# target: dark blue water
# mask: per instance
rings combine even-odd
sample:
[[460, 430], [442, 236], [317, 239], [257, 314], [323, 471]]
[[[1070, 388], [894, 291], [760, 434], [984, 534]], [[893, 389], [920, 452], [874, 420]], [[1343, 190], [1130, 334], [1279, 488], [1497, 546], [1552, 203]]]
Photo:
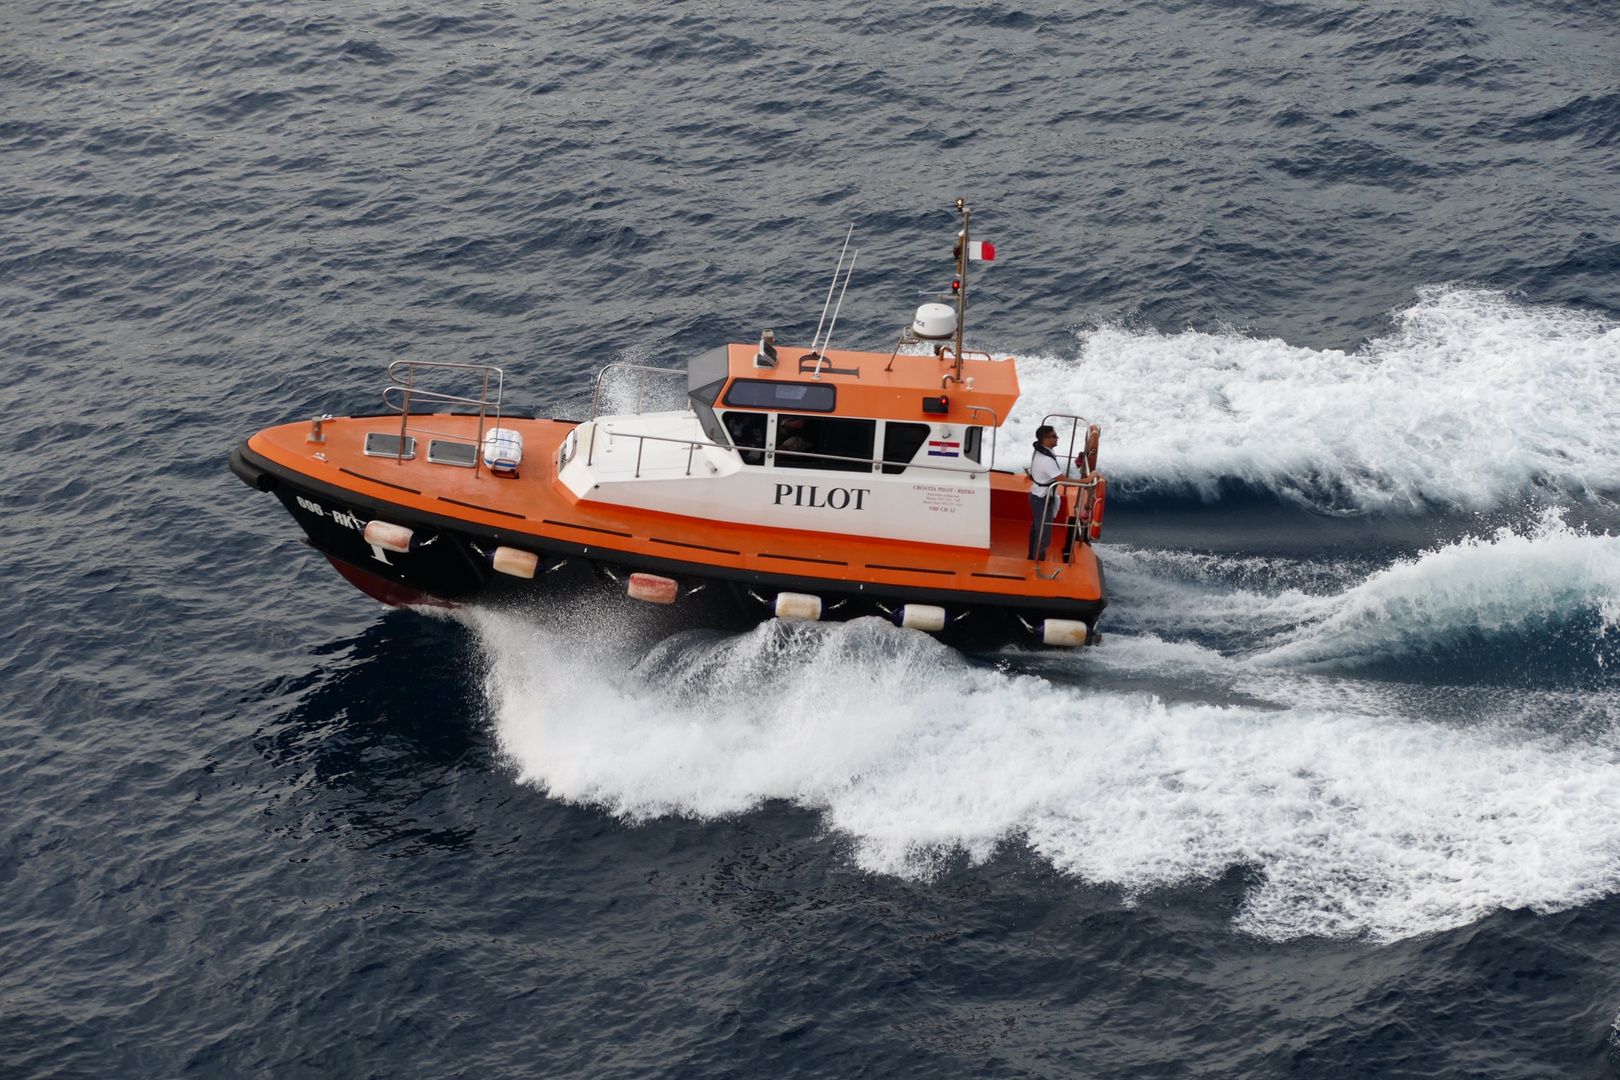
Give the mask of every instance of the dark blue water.
[[[0, 8], [0, 507], [0, 1074], [8, 1076], [1613, 1076], [1620, 1072], [1620, 520], [1620, 19], [1598, 1], [1138, 2], [1072, 10], [1004, 4], [373, 4], [17, 0]], [[1000, 445], [1011, 466], [1045, 411], [1081, 412], [1102, 424], [1113, 499], [1102, 549], [1114, 598], [1097, 651], [963, 655], [882, 623], [653, 634], [630, 613], [577, 602], [443, 619], [381, 608], [339, 580], [280, 509], [226, 472], [227, 450], [260, 426], [379, 407], [383, 365], [395, 358], [502, 363], [520, 409], [579, 415], [595, 368], [616, 359], [668, 362], [773, 325], [785, 342], [808, 340], [847, 224], [862, 250], [834, 345], [886, 349], [923, 294], [944, 286], [957, 196], [999, 258], [973, 277], [969, 344], [1019, 356], [1026, 394]]]

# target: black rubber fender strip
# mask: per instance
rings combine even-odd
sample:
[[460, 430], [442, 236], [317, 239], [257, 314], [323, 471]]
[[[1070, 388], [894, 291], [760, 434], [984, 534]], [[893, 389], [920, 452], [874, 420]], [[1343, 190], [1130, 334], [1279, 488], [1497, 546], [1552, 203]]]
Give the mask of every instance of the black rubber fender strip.
[[278, 477], [249, 463], [244, 459], [241, 445], [232, 450], [229, 456], [229, 466], [231, 471], [247, 485], [265, 493], [273, 491], [279, 483]]

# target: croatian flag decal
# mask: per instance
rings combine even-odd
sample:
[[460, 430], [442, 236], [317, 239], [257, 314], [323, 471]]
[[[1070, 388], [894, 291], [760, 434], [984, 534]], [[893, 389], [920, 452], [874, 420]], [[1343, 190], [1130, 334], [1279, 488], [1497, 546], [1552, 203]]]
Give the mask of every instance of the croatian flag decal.
[[969, 241], [968, 246], [968, 259], [974, 261], [995, 261], [995, 248], [992, 243], [980, 241]]
[[930, 448], [928, 452], [928, 456], [959, 457], [960, 441], [929, 440], [928, 444]]

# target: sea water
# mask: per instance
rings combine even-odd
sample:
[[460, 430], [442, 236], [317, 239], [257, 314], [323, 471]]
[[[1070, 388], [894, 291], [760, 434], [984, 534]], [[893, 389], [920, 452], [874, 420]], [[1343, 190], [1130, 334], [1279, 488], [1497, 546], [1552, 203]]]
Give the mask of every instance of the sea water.
[[[1602, 3], [1129, 3], [1107, 7], [710, 2], [643, 5], [23, 0], [0, 9], [0, 376], [4, 527], [0, 532], [0, 1071], [9, 1076], [1613, 1076], [1620, 953], [1620, 453], [1616, 21]], [[1072, 412], [1100, 425], [1110, 498], [1099, 551], [1111, 590], [1100, 649], [960, 652], [878, 620], [668, 633], [624, 603], [564, 596], [520, 610], [387, 611], [340, 581], [279, 507], [225, 470], [228, 449], [264, 425], [381, 409], [382, 368], [396, 358], [504, 365], [510, 411], [582, 417], [595, 370], [617, 360], [672, 366], [723, 341], [808, 342], [847, 226], [862, 250], [833, 346], [889, 350], [916, 306], [949, 286], [956, 197], [998, 256], [969, 273], [968, 344], [1016, 360], [1025, 393], [995, 442], [1000, 465], [1017, 470], [1044, 415]]]

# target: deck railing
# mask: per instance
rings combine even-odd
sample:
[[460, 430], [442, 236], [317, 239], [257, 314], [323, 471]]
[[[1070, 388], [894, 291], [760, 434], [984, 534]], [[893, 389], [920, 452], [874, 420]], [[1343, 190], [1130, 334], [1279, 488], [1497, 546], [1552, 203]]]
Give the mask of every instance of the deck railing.
[[1090, 425], [1086, 418], [1073, 414], [1047, 414], [1042, 421], [1042, 426], [1049, 426], [1058, 427], [1052, 421], [1069, 421], [1070, 430], [1069, 443], [1064, 456], [1066, 460], [1072, 460], [1079, 453], [1086, 449], [1085, 445], [1078, 441], [1078, 431], [1087, 430], [1089, 434]]
[[686, 370], [663, 368], [624, 362], [607, 365], [599, 370], [593, 384], [593, 390], [590, 419], [594, 420], [599, 415], [598, 409], [604, 378], [610, 372], [639, 372], [640, 376], [634, 413], [638, 415], [642, 412], [649, 374], [687, 376]]
[[[850, 457], [810, 451], [790, 451], [760, 447], [740, 447], [703, 440], [687, 440], [669, 437], [623, 433], [610, 433], [616, 437], [649, 439], [690, 445], [694, 449], [699, 446], [708, 446], [726, 450], [752, 451], [763, 454], [865, 464], [873, 467], [868, 471], [876, 471], [876, 466], [887, 465], [955, 473], [970, 472], [987, 472], [994, 468], [1000, 419], [994, 409], [986, 406], [969, 405], [968, 409], [975, 414], [988, 413], [990, 417], [991, 446], [987, 464], [975, 462], [968, 468], [892, 461], [882, 459]], [[622, 362], [607, 365], [600, 369], [594, 381], [590, 418], [593, 422], [600, 414], [599, 409], [605, 377], [611, 372], [634, 372], [640, 374], [634, 412], [638, 416], [643, 411], [649, 375], [687, 376], [686, 370]], [[587, 454], [587, 466], [594, 463], [595, 427]], [[640, 474], [641, 447], [638, 446], [637, 478]], [[690, 476], [692, 451], [688, 452], [687, 472]]]
[[[476, 408], [479, 422], [474, 461], [475, 476], [481, 468], [484, 436], [487, 427], [499, 427], [504, 387], [504, 371], [497, 366], [406, 360], [391, 362], [387, 370], [389, 382], [382, 393], [385, 407], [402, 415], [397, 459], [403, 461], [407, 439], [412, 431], [459, 441], [464, 438], [462, 434], [436, 431], [411, 425], [412, 406], [441, 406], [471, 410]], [[424, 387], [418, 380], [418, 371], [436, 373], [457, 372], [474, 373], [478, 384], [478, 395], [456, 394]]]
[[1069, 519], [1065, 522], [1053, 522], [1053, 535], [1064, 529], [1069, 534], [1064, 545], [1063, 562], [1073, 563], [1073, 551], [1080, 543], [1089, 543], [1089, 528], [1097, 484], [1103, 478], [1097, 473], [1093, 473], [1081, 479], [1061, 479], [1053, 481], [1048, 490], [1048, 501], [1055, 497], [1061, 501], [1066, 493], [1072, 492], [1073, 497], [1069, 505]]
[[[742, 447], [701, 440], [632, 432], [604, 431], [610, 440], [621, 438], [639, 440], [634, 478], [640, 477], [644, 441], [650, 441], [677, 444], [688, 448], [685, 476], [690, 474], [695, 451], [698, 447], [710, 447], [729, 452], [750, 452], [779, 457], [791, 457], [865, 465], [868, 472], [878, 471], [881, 466], [893, 466], [905, 471], [917, 469], [961, 475], [965, 473], [973, 477], [990, 471], [989, 467], [966, 459], [970, 464], [966, 466], [951, 466], [839, 455], [815, 451], [792, 451], [762, 447]], [[593, 466], [598, 432], [605, 430], [593, 422], [587, 448], [587, 466]]]

